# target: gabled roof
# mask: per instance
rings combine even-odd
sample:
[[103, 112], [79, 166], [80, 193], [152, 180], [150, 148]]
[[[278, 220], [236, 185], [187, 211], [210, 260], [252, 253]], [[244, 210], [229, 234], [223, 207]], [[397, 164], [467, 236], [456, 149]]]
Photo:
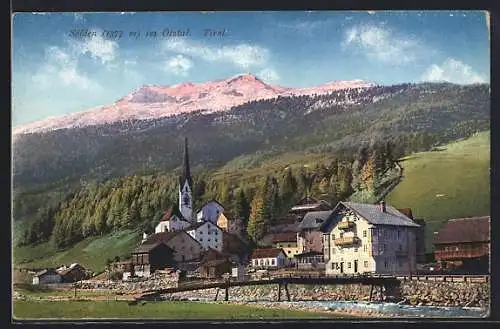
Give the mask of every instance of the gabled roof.
[[385, 212], [380, 209], [380, 205], [376, 204], [368, 204], [349, 202], [339, 202], [332, 212], [332, 214], [321, 228], [321, 232], [330, 232], [331, 230], [341, 218], [338, 211], [346, 208], [351, 210], [371, 224], [376, 225], [404, 226], [405, 227], [420, 227], [419, 225], [402, 213], [391, 206], [386, 204], [385, 208]]
[[184, 230], [180, 230], [178, 231], [162, 232], [153, 234], [147, 238], [143, 245], [150, 244], [154, 244], [158, 242], [162, 242], [166, 244], [169, 241], [176, 236], [181, 235], [183, 235], [199, 244], [200, 243]]
[[34, 275], [38, 277], [39, 277], [47, 275], [55, 275], [60, 274], [54, 269], [44, 269]]
[[179, 209], [178, 204], [176, 203], [174, 203], [165, 213], [163, 217], [161, 218], [160, 222], [167, 221], [169, 221], [174, 215], [180, 219], [180, 220], [188, 222], [183, 216]]
[[453, 219], [447, 221], [439, 231], [435, 238], [435, 244], [459, 243], [472, 242], [490, 242], [490, 216], [485, 216], [483, 217], [476, 217]]
[[189, 231], [194, 230], [206, 224], [208, 224], [212, 225], [216, 227], [220, 230], [222, 231], [222, 228], [221, 228], [217, 225], [214, 223], [209, 221], [203, 220], [203, 221], [195, 223], [188, 227], [184, 229], [185, 232]]
[[318, 202], [318, 200], [312, 197], [308, 196], [307, 196], [303, 198], [296, 203], [296, 206], [301, 205], [303, 205], [314, 204]]
[[279, 233], [274, 235], [272, 241], [273, 243], [288, 242], [297, 242], [297, 236], [295, 232], [288, 232], [286, 233]]
[[198, 213], [202, 210], [204, 206], [205, 206], [209, 203], [214, 202], [216, 203], [224, 209], [226, 208], [218, 201], [214, 199], [210, 199], [203, 203], [203, 204], [199, 209], [197, 212]]
[[277, 257], [281, 253], [285, 254], [285, 252], [280, 248], [263, 248], [261, 249], [255, 249], [250, 256], [250, 259], [265, 258], [272, 258]]
[[332, 209], [327, 211], [314, 211], [306, 213], [303, 219], [299, 225], [298, 224], [298, 228], [299, 230], [310, 229], [319, 229], [332, 213]]
[[147, 253], [153, 250], [162, 245], [170, 249], [172, 249], [165, 244], [166, 243], [160, 242], [155, 242], [157, 243], [147, 244], [142, 244], [135, 249], [132, 253], [132, 254], [139, 253]]

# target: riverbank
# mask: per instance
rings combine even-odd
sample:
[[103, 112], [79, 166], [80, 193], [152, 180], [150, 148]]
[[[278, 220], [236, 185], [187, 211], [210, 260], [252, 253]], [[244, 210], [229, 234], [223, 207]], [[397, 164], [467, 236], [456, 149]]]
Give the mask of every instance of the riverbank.
[[[393, 301], [401, 304], [418, 306], [469, 307], [487, 308], [490, 304], [490, 283], [450, 282], [438, 282], [406, 281], [401, 283], [399, 294], [396, 299], [381, 298], [377, 290], [373, 291], [372, 301], [384, 302]], [[330, 285], [326, 286], [302, 285], [295, 285], [289, 284], [288, 289], [290, 296], [290, 301], [370, 301], [371, 286], [359, 285]], [[235, 287], [229, 288], [229, 300], [239, 302], [252, 302], [261, 301], [274, 302], [278, 301], [278, 285], [270, 285]], [[220, 289], [217, 294], [217, 288], [211, 289], [176, 293], [163, 296], [166, 300], [216, 300], [224, 300], [225, 289]], [[286, 300], [286, 293], [283, 288], [281, 292], [281, 301]]]

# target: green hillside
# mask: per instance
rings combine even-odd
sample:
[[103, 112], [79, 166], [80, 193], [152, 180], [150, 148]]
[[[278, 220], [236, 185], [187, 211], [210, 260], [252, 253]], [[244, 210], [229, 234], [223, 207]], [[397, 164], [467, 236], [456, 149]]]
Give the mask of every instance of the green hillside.
[[436, 231], [446, 219], [485, 215], [490, 214], [490, 131], [479, 133], [468, 139], [452, 143], [431, 152], [417, 153], [403, 159], [404, 177], [402, 181], [387, 197], [387, 201], [396, 207], [411, 207], [415, 218], [422, 218], [427, 221], [426, 242], [426, 247], [431, 249], [432, 239], [431, 241], [432, 232]]
[[136, 231], [126, 230], [101, 237], [91, 237], [84, 240], [63, 251], [57, 251], [50, 242], [39, 244], [34, 246], [14, 247], [13, 259], [15, 267], [22, 268], [35, 268], [52, 267], [74, 263], [78, 263], [87, 268], [95, 272], [99, 272], [105, 269], [107, 259], [113, 259], [117, 256], [122, 258], [127, 257], [139, 241], [140, 237]]

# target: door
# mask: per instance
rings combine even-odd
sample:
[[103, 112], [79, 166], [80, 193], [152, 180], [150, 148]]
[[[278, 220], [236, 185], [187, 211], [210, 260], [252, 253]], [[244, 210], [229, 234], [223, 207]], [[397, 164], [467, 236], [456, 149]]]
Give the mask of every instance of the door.
[[354, 260], [354, 273], [358, 273], [358, 260]]
[[340, 273], [343, 274], [344, 273], [343, 268], [344, 270], [344, 262], [341, 262], [340, 265]]

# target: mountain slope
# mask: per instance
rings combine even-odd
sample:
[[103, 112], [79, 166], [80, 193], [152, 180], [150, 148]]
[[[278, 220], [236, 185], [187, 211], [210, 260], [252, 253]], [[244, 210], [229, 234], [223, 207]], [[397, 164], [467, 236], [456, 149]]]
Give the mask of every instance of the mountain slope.
[[490, 132], [486, 131], [475, 135], [471, 138], [446, 145], [434, 151], [413, 154], [405, 159], [401, 164], [404, 169], [404, 176], [402, 182], [388, 195], [387, 200], [390, 204], [403, 208], [411, 207], [415, 217], [425, 219], [427, 223], [427, 249], [431, 251], [433, 232], [438, 230], [441, 224], [448, 219], [466, 217], [490, 215]]
[[333, 82], [318, 86], [307, 88], [290, 88], [268, 85], [253, 75], [249, 74], [243, 74], [229, 79], [213, 81], [199, 84], [185, 83], [169, 86], [145, 85], [111, 105], [58, 117], [50, 118], [13, 128], [14, 135], [22, 133], [47, 131], [56, 129], [80, 127], [116, 122], [124, 120], [141, 119], [152, 119], [199, 111], [206, 113], [226, 111], [233, 107], [250, 101], [274, 98], [278, 96], [296, 96], [301, 95], [324, 94], [341, 89], [352, 88], [364, 88], [374, 86], [374, 84], [358, 80]]
[[337, 91], [331, 94], [316, 96], [295, 96], [248, 102], [228, 111], [204, 114], [197, 112], [152, 120], [135, 120], [110, 124], [21, 135], [14, 141], [14, 184], [16, 188], [61, 181], [67, 184], [83, 180], [99, 180], [136, 174], [173, 170], [180, 165], [182, 137], [188, 136], [193, 165], [201, 165], [207, 168], [218, 167], [239, 156], [262, 152], [279, 153], [301, 151], [336, 152], [357, 147], [372, 140], [425, 133], [434, 135], [434, 142], [443, 142], [466, 136], [473, 132], [488, 129], [489, 123], [490, 98], [488, 85], [459, 86], [448, 84], [427, 84], [413, 85], [401, 85]]

